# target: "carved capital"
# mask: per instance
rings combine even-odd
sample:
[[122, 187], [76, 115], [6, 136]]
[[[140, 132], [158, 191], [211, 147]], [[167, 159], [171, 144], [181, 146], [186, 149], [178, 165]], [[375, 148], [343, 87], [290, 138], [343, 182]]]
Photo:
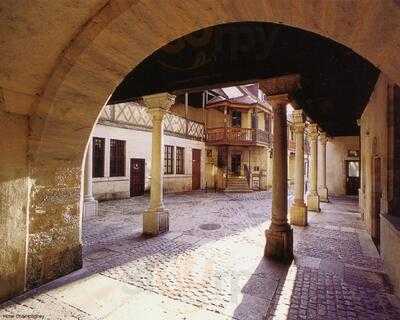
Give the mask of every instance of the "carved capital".
[[292, 128], [295, 133], [304, 133], [305, 129], [305, 123], [303, 122], [301, 123], [296, 123], [292, 124]]
[[320, 132], [319, 135], [319, 142], [322, 144], [326, 144], [327, 142], [327, 137], [325, 132]]
[[317, 124], [313, 123], [312, 123], [310, 124], [309, 124], [307, 129], [308, 135], [308, 139], [311, 141], [316, 141], [318, 137], [318, 128]]
[[285, 109], [286, 111], [286, 106], [291, 100], [289, 95], [287, 94], [282, 94], [278, 95], [270, 96], [267, 97], [267, 101], [269, 102], [275, 112], [275, 109]]
[[163, 118], [165, 114], [175, 102], [175, 96], [168, 93], [159, 93], [161, 94], [156, 94], [143, 97], [143, 101], [144, 105], [148, 108], [148, 112], [152, 115], [153, 119], [153, 121], [162, 121]]
[[304, 123], [304, 114], [302, 110], [300, 109], [296, 109], [298, 110], [293, 110], [292, 115], [292, 119], [293, 123]]

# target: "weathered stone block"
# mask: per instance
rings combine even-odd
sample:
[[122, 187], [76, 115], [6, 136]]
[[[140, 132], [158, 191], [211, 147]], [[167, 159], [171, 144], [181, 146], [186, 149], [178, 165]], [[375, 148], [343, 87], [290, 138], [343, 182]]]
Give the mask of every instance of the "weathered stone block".
[[270, 257], [279, 261], [286, 262], [290, 262], [293, 258], [293, 231], [289, 226], [289, 229], [282, 231], [270, 230], [266, 230], [265, 235], [266, 233], [266, 239], [265, 256]]
[[318, 189], [318, 193], [320, 201], [323, 202], [329, 202], [328, 194], [328, 190], [325, 186], [325, 188], [322, 188]]
[[289, 220], [291, 225], [302, 226], [306, 226], [307, 224], [307, 216], [308, 218], [307, 211], [307, 206], [303, 203], [295, 203], [297, 202], [293, 203], [290, 209], [290, 215]]
[[157, 209], [149, 209], [144, 213], [143, 218], [143, 234], [149, 236], [153, 236], [161, 234], [169, 231], [169, 212], [163, 208]]
[[307, 196], [307, 207], [309, 211], [321, 212], [320, 206], [320, 202], [319, 195], [317, 194], [311, 194]]
[[28, 265], [27, 282], [26, 286], [28, 290], [68, 274], [78, 269], [82, 268], [82, 245], [78, 245], [74, 247], [67, 248], [61, 251], [57, 249], [49, 249], [38, 254], [31, 254], [28, 258]]

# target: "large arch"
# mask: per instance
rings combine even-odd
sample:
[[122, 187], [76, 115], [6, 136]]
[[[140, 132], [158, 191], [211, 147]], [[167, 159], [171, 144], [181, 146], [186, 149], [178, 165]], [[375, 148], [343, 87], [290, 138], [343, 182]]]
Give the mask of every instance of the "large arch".
[[[19, 234], [18, 246], [4, 246], [13, 254], [3, 255], [8, 277], [5, 285], [6, 291], [0, 293], [1, 300], [27, 288], [31, 288], [79, 268], [81, 264], [80, 229], [81, 167], [87, 140], [102, 106], [118, 84], [129, 71], [154, 51], [171, 41], [191, 32], [210, 26], [230, 22], [253, 21], [280, 23], [313, 32], [329, 38], [347, 46], [371, 62], [396, 82], [400, 84], [400, 6], [394, 1], [301, 1], [297, 0], [247, 1], [226, 0], [222, 1], [163, 1], [109, 0], [65, 43], [65, 49], [59, 54], [51, 73], [44, 83], [38, 96], [22, 98], [30, 105], [29, 116], [15, 116], [14, 122], [3, 127], [4, 133], [11, 129], [17, 133], [12, 137], [15, 144], [20, 145], [19, 156], [22, 160], [18, 170], [11, 171], [0, 183], [7, 184], [0, 192], [9, 192], [10, 182], [21, 176], [24, 180], [12, 186], [21, 193], [16, 197], [6, 197], [7, 208], [1, 208], [5, 213], [6, 218], [15, 212], [26, 217], [19, 222], [22, 227], [27, 220], [27, 245], [25, 251], [23, 234]], [[1, 161], [1, 166], [7, 170], [14, 159], [10, 156]], [[8, 115], [1, 115], [2, 123], [9, 123]], [[11, 243], [14, 235], [8, 235], [6, 243]], [[13, 213], [11, 207], [17, 208]]]

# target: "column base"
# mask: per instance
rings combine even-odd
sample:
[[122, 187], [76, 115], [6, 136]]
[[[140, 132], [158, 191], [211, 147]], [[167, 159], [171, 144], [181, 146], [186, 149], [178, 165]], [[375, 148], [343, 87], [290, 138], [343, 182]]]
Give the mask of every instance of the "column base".
[[86, 218], [92, 217], [97, 215], [98, 213], [98, 201], [92, 197], [90, 198], [84, 199], [83, 206], [83, 217]]
[[143, 235], [150, 236], [155, 236], [169, 231], [169, 213], [166, 209], [162, 208], [155, 209], [148, 209], [143, 215]]
[[307, 207], [304, 202], [296, 202], [296, 200], [295, 200], [290, 209], [290, 215], [289, 220], [291, 225], [302, 226], [307, 226]]
[[319, 195], [317, 194], [311, 194], [307, 196], [307, 207], [309, 211], [320, 212], [320, 202]]
[[287, 230], [273, 230], [271, 225], [270, 229], [266, 230], [265, 233], [266, 237], [265, 256], [272, 258], [279, 261], [286, 262], [291, 262], [293, 258], [293, 231], [289, 224]]
[[320, 198], [320, 201], [323, 202], [329, 202], [328, 193], [328, 189], [325, 187], [323, 188], [318, 189], [318, 194]]

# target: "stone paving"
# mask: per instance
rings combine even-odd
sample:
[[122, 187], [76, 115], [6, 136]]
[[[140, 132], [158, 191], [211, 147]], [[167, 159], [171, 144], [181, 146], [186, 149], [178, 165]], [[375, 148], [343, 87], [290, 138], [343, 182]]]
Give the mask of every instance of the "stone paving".
[[246, 194], [199, 193], [166, 196], [165, 203], [170, 212], [170, 232], [156, 238], [142, 238], [140, 234], [142, 213], [147, 206], [148, 197], [138, 197], [125, 200], [104, 202], [99, 205], [100, 215], [83, 221], [84, 266], [81, 270], [27, 293], [0, 306], [0, 318], [17, 319], [29, 318], [46, 319], [233, 319], [400, 319], [399, 303], [386, 279], [379, 256], [357, 212], [357, 199], [337, 198], [326, 204], [322, 204], [322, 213], [310, 213], [309, 226], [305, 228], [294, 227], [295, 260], [289, 267], [263, 258], [265, 241], [264, 232], [270, 221], [271, 193], [257, 192]]

